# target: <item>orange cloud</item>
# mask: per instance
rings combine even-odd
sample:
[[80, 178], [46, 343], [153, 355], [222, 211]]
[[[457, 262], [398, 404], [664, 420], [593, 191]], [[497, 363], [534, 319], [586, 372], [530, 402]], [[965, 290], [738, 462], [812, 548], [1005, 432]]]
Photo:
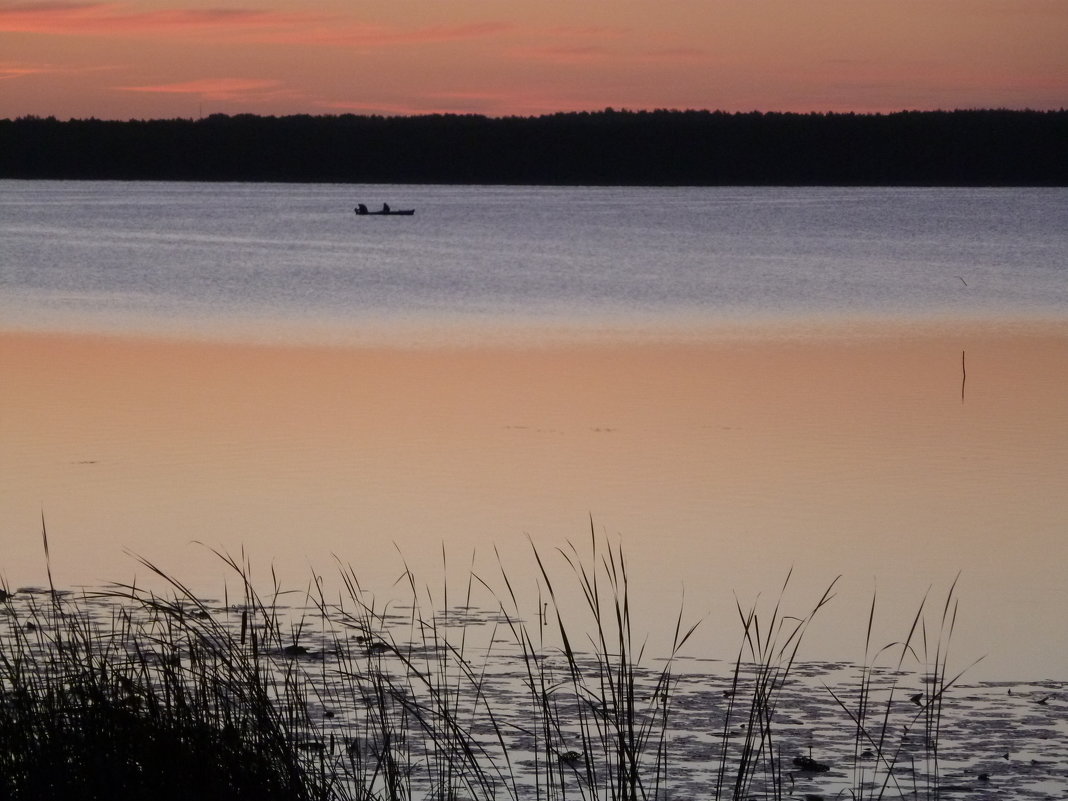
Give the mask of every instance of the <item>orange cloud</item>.
[[558, 45], [560, 46], [516, 48], [512, 51], [513, 55], [525, 60], [545, 62], [558, 65], [581, 64], [607, 59], [610, 53], [606, 48], [596, 45]]
[[558, 66], [580, 65], [612, 59], [625, 61], [630, 53], [630, 49], [624, 40], [633, 33], [630, 29], [617, 26], [556, 26], [526, 31], [528, 44], [518, 44], [508, 49], [508, 55], [514, 59], [545, 63]]
[[558, 26], [548, 29], [549, 36], [568, 36], [594, 37], [599, 39], [610, 38], [619, 38], [631, 33], [630, 29], [620, 27], [604, 26]]
[[666, 49], [650, 51], [643, 56], [644, 59], [650, 61], [659, 61], [672, 63], [677, 62], [692, 62], [707, 59], [709, 55], [707, 51], [695, 48], [671, 48]]
[[312, 24], [304, 27], [289, 26], [272, 31], [262, 30], [248, 36], [247, 41], [263, 44], [381, 47], [440, 43], [490, 37], [507, 32], [513, 26], [495, 21], [454, 26], [434, 26], [425, 28], [407, 29], [365, 25]]
[[243, 98], [249, 93], [259, 93], [264, 90], [273, 90], [281, 85], [279, 81], [255, 79], [229, 78], [210, 78], [184, 82], [154, 85], [114, 87], [122, 91], [173, 94], [196, 94], [210, 100], [230, 100]]
[[102, 65], [80, 67], [60, 66], [44, 63], [0, 62], [0, 80], [11, 79], [37, 75], [60, 75], [83, 74], [107, 71], [116, 69], [115, 67]]
[[117, 35], [152, 32], [159, 33], [203, 32], [214, 28], [223, 29], [261, 24], [278, 24], [285, 21], [265, 12], [242, 9], [168, 10], [146, 12], [128, 12], [116, 4], [51, 2], [0, 6], [0, 31], [60, 35]]
[[496, 35], [509, 29], [509, 25], [496, 22], [485, 22], [451, 26], [441, 25], [415, 29], [393, 28], [342, 21], [338, 18], [310, 13], [265, 11], [245, 8], [172, 9], [144, 12], [129, 11], [123, 6], [111, 3], [48, 3], [0, 5], [0, 32], [11, 32], [71, 36], [126, 36], [150, 34], [164, 36], [209, 35], [229, 41], [263, 44], [294, 44], [384, 46], [454, 41]]
[[32, 66], [16, 64], [0, 64], [0, 80], [10, 79], [34, 75], [54, 73], [60, 71], [53, 68], [41, 66]]

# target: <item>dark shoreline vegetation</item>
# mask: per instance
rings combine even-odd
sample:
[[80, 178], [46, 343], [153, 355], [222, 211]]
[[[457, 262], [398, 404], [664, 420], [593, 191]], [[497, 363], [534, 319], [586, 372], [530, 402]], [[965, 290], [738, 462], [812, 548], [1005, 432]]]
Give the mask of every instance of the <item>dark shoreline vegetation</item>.
[[136, 121], [68, 120], [31, 117], [0, 120], [0, 178], [452, 184], [705, 186], [726, 185], [1002, 186], [1068, 186], [1068, 111], [965, 110], [860, 114], [733, 113], [702, 111], [606, 111], [563, 113], [534, 117], [491, 118], [477, 115], [432, 115], [408, 117], [299, 115], [279, 117], [213, 115], [207, 118]]
[[614, 801], [684, 797], [723, 799], [821, 798], [844, 794], [855, 799], [939, 797], [952, 786], [940, 776], [940, 730], [945, 697], [964, 672], [948, 671], [949, 647], [956, 616], [955, 584], [940, 603], [922, 602], [901, 640], [878, 648], [872, 641], [873, 597], [862, 664], [851, 667], [848, 689], [813, 688], [837, 714], [838, 746], [792, 735], [787, 689], [806, 669], [796, 657], [807, 627], [833, 596], [834, 583], [799, 614], [786, 609], [786, 583], [772, 605], [737, 606], [741, 636], [719, 679], [701, 678], [709, 708], [698, 710], [706, 730], [683, 734], [676, 730], [691, 696], [681, 696], [676, 661], [699, 624], [667, 620], [668, 654], [646, 655], [645, 638], [632, 631], [627, 562], [621, 549], [593, 534], [587, 546], [562, 548], [550, 558], [533, 547], [534, 615], [524, 614], [516, 583], [501, 564], [493, 577], [471, 573], [459, 593], [421, 585], [406, 567], [399, 582], [405, 601], [384, 603], [367, 595], [351, 567], [338, 563], [339, 591], [314, 575], [305, 591], [287, 594], [274, 580], [265, 595], [257, 592], [248, 559], [217, 553], [239, 586], [237, 597], [203, 601], [175, 578], [142, 559], [162, 592], [127, 584], [79, 596], [53, 588], [2, 590], [0, 607], [0, 799], [295, 799], [403, 801], [410, 799], [606, 799]]

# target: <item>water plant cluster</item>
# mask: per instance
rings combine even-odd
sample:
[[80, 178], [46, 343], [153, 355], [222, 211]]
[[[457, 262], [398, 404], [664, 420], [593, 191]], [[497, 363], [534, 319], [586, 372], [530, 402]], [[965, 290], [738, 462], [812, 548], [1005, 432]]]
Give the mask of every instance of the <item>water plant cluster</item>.
[[[220, 601], [207, 601], [148, 560], [156, 589], [123, 584], [80, 596], [51, 587], [0, 595], [0, 799], [143, 798], [382, 800], [441, 799], [562, 801], [567, 798], [630, 801], [684, 797], [725, 799], [826, 797], [815, 789], [829, 770], [825, 754], [802, 748], [784, 729], [783, 689], [794, 679], [799, 648], [810, 622], [833, 597], [833, 584], [800, 615], [787, 614], [780, 598], [769, 611], [737, 604], [742, 642], [706, 709], [680, 709], [677, 661], [699, 624], [673, 620], [668, 653], [652, 656], [632, 627], [628, 570], [623, 550], [591, 533], [590, 544], [546, 554], [531, 546], [539, 595], [528, 602], [502, 566], [491, 580], [472, 569], [458, 597], [419, 584], [410, 570], [403, 571], [405, 601], [382, 603], [365, 591], [352, 568], [339, 563], [337, 590], [316, 575], [300, 593], [286, 593], [273, 575], [267, 591], [258, 590], [248, 558], [218, 553], [240, 588]], [[853, 753], [836, 755], [839, 780], [833, 795], [860, 799], [938, 797], [941, 701], [959, 677], [946, 669], [956, 604], [952, 587], [933, 626], [922, 603], [904, 640], [880, 649], [871, 645], [874, 600], [868, 623], [868, 653], [853, 689], [826, 691], [840, 710]], [[906, 658], [923, 665], [925, 692], [904, 700], [898, 684]], [[705, 731], [681, 733], [676, 722], [683, 713], [708, 721]], [[889, 653], [891, 668], [878, 667]]]

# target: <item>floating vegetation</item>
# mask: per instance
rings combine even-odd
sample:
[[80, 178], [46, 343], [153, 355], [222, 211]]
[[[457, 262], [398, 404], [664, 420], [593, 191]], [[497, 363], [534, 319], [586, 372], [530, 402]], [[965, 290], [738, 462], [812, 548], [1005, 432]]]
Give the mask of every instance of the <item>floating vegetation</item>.
[[275, 578], [261, 594], [247, 558], [217, 553], [240, 587], [239, 597], [205, 601], [153, 563], [142, 561], [162, 590], [125, 584], [79, 595], [42, 588], [5, 589], [0, 602], [0, 798], [13, 801], [80, 798], [403, 800], [422, 798], [643, 801], [647, 799], [938, 798], [986, 789], [1003, 797], [1044, 799], [1065, 786], [1066, 696], [1063, 685], [963, 685], [947, 659], [957, 609], [953, 586], [932, 617], [925, 598], [903, 640], [877, 648], [872, 642], [873, 600], [863, 664], [803, 662], [798, 654], [806, 629], [833, 596], [833, 583], [800, 616], [786, 609], [787, 581], [770, 611], [738, 604], [742, 643], [733, 662], [689, 658], [682, 651], [700, 627], [680, 615], [670, 623], [668, 654], [646, 654], [646, 639], [632, 630], [627, 561], [622, 550], [591, 534], [589, 544], [544, 555], [532, 546], [534, 598], [499, 564], [491, 577], [471, 571], [457, 599], [453, 587], [429, 588], [404, 569], [402, 603], [382, 602], [363, 589], [351, 567], [339, 564], [337, 590], [317, 576], [299, 594], [282, 589]]

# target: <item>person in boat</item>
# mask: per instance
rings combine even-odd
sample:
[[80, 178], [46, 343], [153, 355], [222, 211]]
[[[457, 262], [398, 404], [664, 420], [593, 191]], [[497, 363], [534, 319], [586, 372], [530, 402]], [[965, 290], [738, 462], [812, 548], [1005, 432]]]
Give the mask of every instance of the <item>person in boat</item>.
[[366, 205], [360, 202], [356, 208], [356, 213], [362, 215], [369, 214], [368, 209]]
[[391, 210], [389, 205], [387, 204], [389, 203], [383, 203], [382, 209], [382, 213], [389, 214]]

